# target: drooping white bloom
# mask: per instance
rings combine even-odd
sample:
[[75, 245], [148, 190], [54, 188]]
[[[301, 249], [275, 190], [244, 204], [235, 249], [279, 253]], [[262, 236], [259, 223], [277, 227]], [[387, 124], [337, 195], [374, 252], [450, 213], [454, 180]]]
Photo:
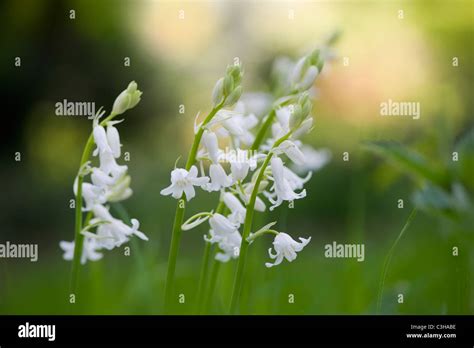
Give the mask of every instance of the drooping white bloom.
[[304, 165], [306, 161], [305, 157], [303, 153], [298, 147], [295, 143], [289, 140], [285, 140], [277, 147], [275, 152], [278, 153], [285, 153], [295, 164], [300, 165]]
[[163, 195], [172, 195], [173, 198], [180, 199], [184, 192], [186, 196], [187, 201], [191, 200], [195, 195], [195, 191], [194, 186], [204, 187], [209, 181], [209, 177], [198, 177], [198, 171], [197, 167], [193, 165], [189, 171], [182, 168], [178, 168], [174, 169], [171, 173], [171, 185], [164, 189], [159, 192]]
[[131, 218], [132, 226], [130, 227], [120, 220], [113, 217], [108, 210], [108, 209], [101, 205], [96, 205], [92, 208], [95, 218], [91, 220], [91, 224], [99, 223], [96, 235], [87, 231], [82, 233], [91, 238], [95, 238], [99, 246], [110, 250], [115, 247], [117, 247], [128, 241], [131, 236], [135, 235], [141, 239], [148, 240], [148, 239], [144, 233], [138, 230], [139, 226], [139, 221]]
[[246, 213], [246, 209], [237, 197], [231, 193], [230, 192], [226, 192], [222, 194], [222, 199], [226, 206], [230, 209], [231, 213], [228, 217], [228, 218], [232, 223], [239, 224], [243, 224], [245, 219]]
[[209, 223], [211, 228], [214, 232], [216, 236], [223, 236], [228, 235], [238, 230], [239, 225], [231, 222], [231, 221], [221, 214], [217, 213], [216, 213], [210, 218], [209, 219]]
[[312, 172], [308, 172], [306, 176], [307, 177], [302, 178], [295, 174], [293, 171], [286, 167], [284, 167], [284, 176], [285, 178], [288, 182], [292, 190], [299, 190], [304, 188], [304, 184], [310, 180], [312, 176]]
[[[239, 196], [246, 205], [249, 203], [251, 195], [254, 185], [252, 184], [246, 184], [244, 187], [244, 192], [240, 191], [238, 192]], [[266, 210], [266, 206], [263, 200], [258, 196], [257, 195], [255, 203], [254, 208], [256, 211], [263, 212]]]
[[264, 263], [269, 268], [278, 265], [283, 261], [283, 258], [286, 258], [290, 263], [297, 258], [297, 252], [300, 252], [310, 241], [312, 237], [306, 238], [299, 238], [301, 242], [298, 242], [292, 239], [292, 237], [285, 233], [281, 232], [276, 235], [276, 236], [273, 242], [273, 247], [275, 251], [274, 255], [271, 248], [268, 250], [270, 258], [275, 260], [274, 263]]
[[207, 151], [209, 157], [214, 164], [218, 163], [220, 150], [219, 151], [217, 135], [213, 132], [206, 130], [203, 134], [202, 139], [202, 143], [205, 148]]
[[[91, 238], [85, 237], [83, 242], [83, 246], [81, 258], [81, 264], [85, 264], [88, 260], [93, 261], [100, 260], [104, 255], [98, 251], [100, 248], [95, 240]], [[68, 261], [72, 260], [74, 256], [74, 252], [75, 242], [60, 241], [60, 248], [64, 251], [63, 258]]]
[[240, 246], [242, 241], [242, 237], [238, 231], [236, 231], [231, 234], [224, 236], [219, 240], [218, 244], [220, 251], [216, 254], [215, 258], [216, 260], [224, 263], [229, 261], [231, 259], [239, 258], [238, 257], [240, 253]]
[[255, 115], [251, 114], [245, 116], [240, 112], [233, 110], [224, 110], [222, 109], [216, 114], [215, 119], [211, 122], [221, 124], [224, 128], [226, 132], [222, 132], [225, 136], [227, 132], [234, 137], [237, 147], [241, 142], [247, 146], [251, 145], [255, 138], [253, 134], [250, 130], [255, 127], [258, 123], [258, 119]]
[[[85, 204], [83, 211], [90, 211], [95, 204], [102, 204], [106, 202], [106, 198], [104, 193], [101, 188], [86, 182], [82, 182], [82, 196], [84, 200]], [[78, 182], [76, 177], [73, 187], [73, 191], [75, 196], [77, 196], [77, 187]]]
[[105, 187], [113, 185], [115, 183], [116, 179], [108, 175], [99, 168], [92, 168], [91, 180], [94, 185], [100, 188], [105, 188]]
[[116, 180], [112, 186], [108, 186], [105, 192], [106, 198], [107, 196], [107, 201], [112, 202], [118, 202], [124, 200], [128, 198], [133, 194], [133, 190], [130, 187], [131, 177], [128, 175], [123, 175]]
[[251, 93], [244, 93], [241, 97], [239, 102], [237, 103], [236, 108], [238, 107], [239, 103], [243, 103], [245, 107], [245, 113], [253, 114], [260, 118], [260, 117], [268, 112], [271, 107], [272, 102], [273, 98], [271, 94], [260, 92], [253, 92]]
[[310, 171], [316, 171], [320, 169], [326, 165], [330, 161], [331, 157], [331, 152], [327, 149], [321, 149], [317, 150], [312, 147], [307, 145], [302, 145], [301, 150], [306, 158], [306, 162], [302, 165], [295, 165], [293, 169], [297, 172], [301, 174]]
[[118, 165], [113, 154], [113, 152], [106, 151], [104, 152], [99, 152], [100, 165], [99, 167], [106, 175], [110, 174], [114, 177], [118, 177], [124, 174], [128, 169], [129, 168], [125, 165]]
[[232, 185], [232, 180], [231, 176], [226, 174], [225, 171], [220, 164], [214, 164], [214, 163], [210, 165], [209, 171], [210, 183], [205, 187], [209, 191], [218, 191], [222, 188], [228, 187]]
[[294, 192], [290, 184], [285, 176], [284, 166], [282, 161], [279, 157], [275, 156], [271, 160], [271, 166], [274, 183], [273, 187], [276, 197], [276, 201], [271, 195], [267, 195], [270, 201], [274, 205], [269, 209], [271, 210], [280, 205], [284, 201], [292, 201], [298, 199], [304, 198], [306, 195], [306, 190], [303, 190], [299, 193]]
[[104, 127], [99, 125], [96, 125], [93, 129], [93, 135], [94, 141], [97, 146], [96, 150], [94, 151], [94, 155], [97, 155], [97, 153], [106, 152], [112, 152], [112, 151], [108, 142], [107, 135]]
[[120, 157], [120, 142], [118, 132], [115, 127], [112, 126], [109, 137], [103, 126], [96, 125], [93, 130], [93, 136], [97, 147], [93, 154], [95, 155], [99, 154], [100, 166], [101, 171], [107, 175], [111, 174], [116, 177], [121, 175], [127, 171], [128, 167], [125, 165], [121, 166], [117, 164], [115, 158]]
[[121, 154], [121, 147], [120, 138], [118, 130], [113, 126], [118, 122], [114, 122], [112, 121], [107, 124], [107, 141], [113, 154], [115, 158], [119, 158]]
[[216, 254], [216, 260], [223, 262], [226, 262], [232, 258], [235, 258], [239, 256], [240, 246], [242, 239], [238, 229], [239, 224], [234, 223], [224, 216], [216, 212], [209, 220], [210, 228], [209, 233], [210, 237], [204, 236], [205, 241], [212, 243], [217, 243], [221, 251]]

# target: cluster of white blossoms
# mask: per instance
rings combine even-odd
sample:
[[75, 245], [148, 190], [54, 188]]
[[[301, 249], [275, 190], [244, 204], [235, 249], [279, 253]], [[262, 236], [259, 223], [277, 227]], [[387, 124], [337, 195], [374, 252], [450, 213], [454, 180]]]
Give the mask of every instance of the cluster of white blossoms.
[[[85, 204], [81, 211], [89, 213], [86, 223], [81, 232], [84, 237], [81, 259], [82, 265], [88, 260], [95, 261], [101, 259], [103, 255], [100, 250], [105, 249], [110, 250], [127, 242], [134, 235], [144, 240], [149, 240], [139, 229], [139, 220], [131, 219], [132, 227], [111, 215], [106, 203], [111, 202], [119, 202], [128, 198], [133, 194], [130, 185], [131, 179], [127, 172], [129, 168], [125, 165], [120, 165], [116, 162], [121, 156], [121, 146], [119, 133], [115, 125], [123, 121], [100, 120], [104, 113], [99, 111], [93, 121], [93, 140], [96, 146], [93, 155], [99, 157], [99, 167], [91, 167], [89, 160], [83, 165], [78, 174], [83, 179], [90, 174], [90, 182], [82, 182], [82, 198]], [[115, 99], [110, 119], [136, 106], [140, 99], [142, 92], [138, 90], [136, 82], [131, 82], [127, 88]], [[74, 255], [75, 242], [60, 241], [60, 246], [64, 251], [63, 259], [72, 260]], [[76, 179], [73, 188], [76, 198], [78, 191], [78, 176]], [[95, 233], [90, 231], [95, 228]]]
[[[182, 230], [189, 230], [208, 220], [210, 227], [208, 234], [204, 238], [206, 242], [215, 243], [219, 248], [215, 258], [222, 262], [238, 258], [242, 243], [251, 241], [263, 233], [271, 233], [276, 234], [273, 244], [275, 253], [269, 250], [269, 256], [276, 261], [265, 265], [269, 267], [280, 264], [284, 258], [291, 262], [296, 258], [296, 253], [300, 251], [309, 243], [310, 239], [300, 238], [301, 243], [292, 239], [288, 234], [267, 229], [251, 234], [245, 242], [239, 230], [246, 222], [246, 217], [250, 209], [261, 212], [274, 209], [284, 202], [291, 202], [304, 198], [307, 193], [303, 186], [311, 177], [312, 172], [321, 168], [330, 160], [329, 150], [316, 150], [301, 142], [300, 138], [313, 128], [313, 120], [310, 114], [312, 107], [310, 97], [315, 79], [321, 71], [324, 61], [318, 49], [295, 63], [285, 72], [284, 93], [275, 97], [265, 93], [244, 94], [239, 101], [226, 102], [226, 95], [230, 95], [241, 78], [240, 65], [228, 68], [226, 76], [218, 81], [214, 89], [213, 96], [214, 107], [224, 101], [223, 107], [218, 110], [212, 118], [199, 123], [195, 120], [195, 134], [203, 133], [196, 159], [189, 171], [183, 168], [175, 168], [171, 173], [171, 185], [160, 192], [164, 195], [171, 195], [175, 198], [190, 200], [195, 197], [195, 186], [207, 191], [220, 191], [220, 203], [216, 211], [198, 213], [186, 221], [182, 226]], [[256, 189], [256, 195], [252, 202], [252, 195]], [[265, 138], [267, 128], [270, 136]]]

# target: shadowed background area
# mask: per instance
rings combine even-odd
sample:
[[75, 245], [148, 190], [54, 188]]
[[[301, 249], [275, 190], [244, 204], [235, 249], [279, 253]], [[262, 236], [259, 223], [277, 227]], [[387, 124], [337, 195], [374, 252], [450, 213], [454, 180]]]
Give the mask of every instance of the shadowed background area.
[[[271, 240], [263, 237], [251, 246], [241, 311], [247, 314], [358, 314], [375, 312], [382, 268], [388, 252], [414, 205], [413, 197], [421, 181], [407, 175], [398, 161], [393, 165], [361, 146], [366, 141], [395, 140], [436, 164], [449, 162], [456, 145], [473, 127], [473, 4], [469, 1], [408, 1], [270, 2], [204, 1], [175, 3], [166, 1], [4, 1], [0, 6], [0, 75], [3, 106], [1, 164], [0, 243], [38, 243], [40, 256], [36, 263], [25, 259], [0, 259], [0, 314], [88, 313], [93, 314], [161, 314], [165, 273], [175, 200], [160, 195], [160, 190], [169, 185], [169, 175], [178, 156], [185, 156], [192, 142], [194, 115], [211, 110], [211, 88], [237, 56], [244, 66], [243, 91], [269, 91], [272, 62], [281, 55], [295, 59], [317, 46], [335, 29], [343, 33], [334, 48], [337, 56], [318, 80], [314, 111], [315, 129], [304, 140], [317, 148], [329, 148], [333, 160], [307, 183], [308, 198], [296, 202], [294, 210], [283, 206], [270, 214], [257, 215], [255, 226], [279, 219], [278, 230], [302, 237], [312, 236], [312, 241], [296, 260], [271, 269], [265, 268]], [[141, 220], [140, 229], [149, 236], [150, 242], [133, 241], [130, 256], [124, 256], [123, 247], [106, 253], [102, 261], [87, 264], [82, 268], [77, 304], [68, 304], [69, 262], [63, 260], [58, 241], [74, 239], [74, 209], [70, 208], [72, 185], [92, 122], [85, 117], [56, 116], [55, 103], [65, 100], [93, 102], [109, 111], [115, 98], [133, 79], [144, 93], [138, 106], [124, 115], [125, 121], [119, 125], [123, 150], [130, 153], [129, 169], [134, 195], [123, 204], [131, 217]], [[474, 289], [471, 284], [474, 260], [472, 223], [447, 221], [440, 213], [422, 209], [395, 249], [386, 277], [382, 301], [382, 313], [431, 314], [474, 313]], [[173, 309], [177, 313], [191, 313], [203, 250], [204, 226], [184, 233], [177, 268], [176, 290], [187, 299]], [[236, 262], [223, 264], [212, 304], [212, 313], [223, 313], [229, 300]], [[365, 243], [365, 260], [324, 258], [325, 243]], [[420, 102], [421, 118], [380, 116], [380, 104], [388, 100]], [[186, 214], [213, 208], [219, 195], [198, 191]], [[472, 174], [465, 183], [472, 203]], [[404, 303], [397, 303], [399, 293], [404, 294]], [[349, 161], [343, 161], [343, 152], [349, 152]], [[404, 199], [404, 208], [398, 208], [398, 199]], [[459, 256], [453, 256], [453, 247], [459, 247]], [[289, 294], [294, 295], [295, 303], [288, 303]]]

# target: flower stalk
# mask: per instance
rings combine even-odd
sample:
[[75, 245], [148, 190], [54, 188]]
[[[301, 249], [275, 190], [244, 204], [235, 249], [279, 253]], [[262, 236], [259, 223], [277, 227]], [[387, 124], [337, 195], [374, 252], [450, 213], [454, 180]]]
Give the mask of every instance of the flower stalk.
[[[255, 208], [255, 204], [260, 184], [264, 176], [267, 167], [273, 155], [273, 151], [270, 151], [261, 167], [254, 186], [249, 202], [246, 207], [246, 216], [242, 236], [242, 240], [236, 275], [235, 277], [229, 310], [230, 314], [235, 314], [238, 304], [242, 288], [243, 278], [245, 267], [247, 251], [250, 244], [247, 238], [249, 237], [252, 226], [253, 217]], [[291, 136], [292, 132], [290, 131], [284, 136], [277, 140], [274, 144], [272, 150], [277, 147]]]
[[[172, 230], [172, 236], [169, 254], [164, 299], [165, 297], [165, 311], [168, 311], [174, 284], [174, 279], [176, 264], [181, 238], [182, 228], [185, 212], [185, 193], [181, 197], [177, 202], [175, 213], [175, 217]], [[225, 97], [218, 105], [214, 107], [199, 127], [194, 139], [185, 167], [186, 170], [190, 170], [196, 161], [197, 150], [198, 150], [206, 126], [223, 106], [225, 102]]]

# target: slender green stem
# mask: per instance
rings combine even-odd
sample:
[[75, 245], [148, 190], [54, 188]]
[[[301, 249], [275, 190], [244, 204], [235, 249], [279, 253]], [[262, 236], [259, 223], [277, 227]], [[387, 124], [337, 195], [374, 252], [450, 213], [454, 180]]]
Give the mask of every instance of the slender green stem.
[[204, 133], [205, 127], [222, 107], [225, 101], [225, 98], [221, 103], [214, 107], [205, 119], [202, 124], [199, 128], [198, 131], [195, 136], [186, 164], [185, 169], [189, 170], [195, 162], [196, 157], [197, 153], [203, 133]]
[[269, 234], [278, 235], [279, 232], [271, 229], [266, 229], [268, 230], [262, 230], [258, 232], [250, 234], [251, 235], [247, 238], [248, 242], [252, 242], [253, 241], [259, 237], [265, 234]]
[[[249, 201], [246, 208], [247, 209], [242, 236], [242, 239], [236, 275], [235, 277], [232, 295], [231, 299], [230, 312], [232, 314], [236, 312], [237, 307], [241, 291], [245, 266], [246, 257], [249, 244], [247, 240], [251, 230], [255, 203], [259, 187], [264, 175], [265, 170], [269, 163], [273, 155], [273, 151], [270, 151], [260, 169]], [[273, 146], [273, 148], [277, 147], [285, 140], [291, 136], [291, 131], [284, 136], [276, 141]]]
[[260, 183], [263, 178], [265, 168], [268, 166], [270, 160], [273, 155], [274, 154], [270, 152], [261, 167], [253, 190], [248, 204], [247, 205], [247, 209], [242, 236], [242, 239], [236, 275], [235, 277], [232, 295], [231, 299], [230, 312], [231, 314], [235, 313], [241, 291], [243, 274], [245, 266], [246, 256], [249, 243], [247, 239], [250, 233], [254, 211], [254, 207], [257, 195], [258, 189]]
[[[83, 224], [82, 223], [82, 193], [83, 175], [81, 171], [83, 167], [90, 157], [94, 143], [93, 135], [92, 132], [89, 136], [83, 151], [81, 158], [77, 180], [77, 190], [75, 206], [75, 235], [74, 239], [75, 243], [74, 248], [74, 254], [72, 263], [70, 285], [70, 293], [73, 294], [76, 292], [79, 274], [80, 262], [82, 254], [84, 237], [81, 233]], [[100, 124], [102, 126], [115, 117], [115, 114], [111, 114], [103, 120]]]
[[[199, 314], [202, 310], [203, 302], [203, 296], [205, 299], [205, 292], [207, 285], [208, 274], [210, 254], [216, 254], [211, 252], [212, 247], [210, 242], [205, 242], [206, 244], [201, 268], [198, 289], [197, 302], [196, 300], [197, 307], [197, 311]], [[225, 205], [223, 201], [219, 201], [218, 205], [217, 205], [215, 213], [222, 213], [225, 208]]]
[[[182, 229], [181, 228], [184, 219], [185, 203], [185, 194], [183, 193], [182, 197], [177, 203], [174, 222], [172, 232], [172, 236], [168, 260], [168, 265], [165, 288], [165, 292], [164, 296], [165, 300], [165, 311], [168, 311], [174, 284], [174, 277], [181, 236]], [[185, 166], [185, 170], [189, 170], [195, 162], [197, 153], [203, 133], [204, 133], [205, 127], [222, 107], [224, 104], [225, 98], [221, 103], [214, 107], [203, 122], [195, 136], [187, 161]]]
[[165, 290], [165, 311], [168, 311], [172, 293], [173, 289], [174, 278], [176, 263], [182, 230], [181, 227], [183, 221], [185, 209], [185, 201], [182, 197], [177, 203], [175, 217], [173, 226], [171, 243], [170, 248], [168, 261], [168, 265], [166, 281]]
[[209, 267], [208, 267], [210, 255], [211, 253], [211, 243], [206, 241], [205, 246], [203, 258], [201, 268], [199, 280], [197, 294], [196, 307], [198, 314], [199, 312], [202, 304], [202, 300], [205, 286], [207, 284], [208, 272]]
[[391, 247], [386, 257], [382, 271], [378, 294], [377, 309], [377, 314], [379, 314], [381, 310], [383, 291], [385, 280], [390, 262], [394, 252], [395, 248], [416, 215], [417, 211], [416, 208], [413, 208], [408, 218], [398, 236]]
[[250, 149], [253, 150], [257, 150], [260, 146], [263, 141], [263, 140], [268, 129], [271, 125], [276, 115], [275, 109], [272, 109], [269, 114], [262, 126], [259, 130], [252, 145]]
[[208, 289], [207, 290], [207, 294], [204, 303], [204, 310], [207, 314], [209, 311], [209, 306], [213, 296], [216, 285], [218, 275], [221, 263], [221, 262], [216, 260], [213, 256], [212, 264], [210, 280]]
[[[71, 294], [75, 294], [77, 289], [77, 284], [79, 272], [82, 253], [84, 236], [80, 233], [82, 230], [82, 213], [80, 219], [80, 226], [81, 230], [79, 230], [79, 234], [75, 236], [75, 245], [73, 261], [71, 272], [71, 276], [70, 291]], [[92, 212], [87, 213], [85, 221], [86, 226], [90, 220], [92, 216]], [[76, 221], [76, 229], [77, 227], [77, 219]], [[81, 247], [76, 247], [77, 244]]]

